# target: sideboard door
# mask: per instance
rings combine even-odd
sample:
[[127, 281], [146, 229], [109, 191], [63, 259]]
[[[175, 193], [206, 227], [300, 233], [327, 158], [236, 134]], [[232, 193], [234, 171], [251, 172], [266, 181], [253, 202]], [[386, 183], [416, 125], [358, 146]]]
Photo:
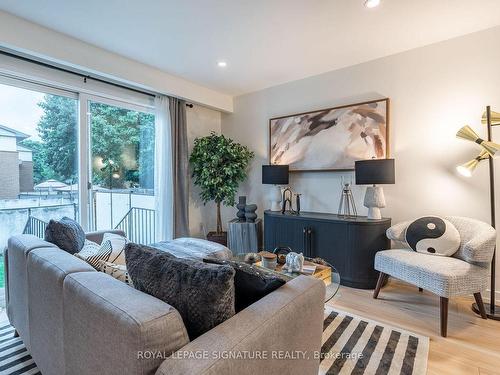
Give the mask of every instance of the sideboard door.
[[343, 223], [333, 222], [310, 221], [307, 226], [312, 230], [310, 242], [310, 257], [319, 257], [325, 260], [334, 266], [340, 273], [342, 275], [347, 266], [349, 254], [347, 250], [350, 246], [348, 242], [348, 238], [347, 225]]
[[372, 289], [375, 287], [379, 274], [374, 268], [374, 259], [377, 252], [383, 250], [390, 249], [390, 242], [384, 232], [390, 227], [390, 223], [384, 223], [380, 225], [349, 225], [349, 245], [348, 249], [349, 254], [348, 261], [344, 278], [344, 285], [365, 289]]
[[305, 252], [306, 248], [305, 234], [306, 226], [303, 221], [300, 220], [269, 216], [266, 216], [264, 224], [265, 240], [265, 250], [272, 251], [277, 247], [284, 246], [290, 247], [294, 252]]

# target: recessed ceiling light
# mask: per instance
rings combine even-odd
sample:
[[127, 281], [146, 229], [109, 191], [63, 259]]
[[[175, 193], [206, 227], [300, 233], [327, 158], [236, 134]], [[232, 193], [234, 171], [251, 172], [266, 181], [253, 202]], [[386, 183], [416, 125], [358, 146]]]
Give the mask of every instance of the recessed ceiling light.
[[380, 0], [366, 0], [364, 5], [368, 8], [374, 8], [380, 5]]
[[218, 67], [225, 68], [223, 67], [227, 67], [227, 62], [225, 61], [218, 61], [217, 63]]

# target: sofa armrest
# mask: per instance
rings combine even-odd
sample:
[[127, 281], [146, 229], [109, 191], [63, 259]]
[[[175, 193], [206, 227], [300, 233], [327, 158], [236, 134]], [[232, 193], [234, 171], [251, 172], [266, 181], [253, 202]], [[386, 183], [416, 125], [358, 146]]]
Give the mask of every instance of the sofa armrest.
[[20, 335], [28, 349], [30, 349], [29, 324], [28, 274], [27, 259], [30, 252], [36, 249], [53, 249], [58, 248], [53, 244], [32, 235], [23, 234], [10, 237], [8, 241], [8, 247], [6, 260], [6, 288], [8, 288], [7, 294], [7, 314], [10, 322], [16, 329]]
[[126, 236], [125, 232], [121, 230], [111, 229], [110, 230], [106, 230], [91, 232], [86, 233], [86, 239], [93, 242], [100, 244], [101, 244], [103, 237], [105, 233], [110, 233], [117, 234], [124, 237]]
[[81, 272], [69, 274], [63, 281], [63, 301], [64, 305], [63, 318], [64, 351], [66, 374], [91, 375], [99, 374], [120, 375], [153, 374], [162, 362], [162, 353], [171, 353], [185, 346], [189, 341], [186, 329], [178, 311], [163, 301], [135, 289], [101, 272]]
[[[184, 374], [188, 375], [207, 374], [276, 374], [305, 375], [318, 373], [319, 361], [317, 355], [320, 351], [323, 325], [325, 286], [323, 281], [308, 276], [299, 276], [218, 326], [189, 343], [164, 361], [155, 375]], [[276, 358], [284, 355], [297, 355], [295, 359]]]
[[386, 234], [387, 238], [393, 241], [401, 242], [405, 242], [405, 231], [408, 226], [411, 222], [412, 221], [405, 221], [396, 224], [387, 229]]
[[491, 263], [496, 244], [496, 230], [490, 226], [484, 226], [486, 227], [475, 233], [474, 237], [464, 244], [463, 243], [462, 256], [467, 262], [475, 264], [486, 264]]

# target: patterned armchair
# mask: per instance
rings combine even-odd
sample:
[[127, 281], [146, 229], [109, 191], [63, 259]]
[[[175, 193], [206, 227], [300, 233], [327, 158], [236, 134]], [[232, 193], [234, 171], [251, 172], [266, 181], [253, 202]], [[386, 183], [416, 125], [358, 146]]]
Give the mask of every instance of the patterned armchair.
[[451, 216], [446, 218], [456, 227], [461, 237], [460, 249], [451, 257], [434, 256], [413, 251], [404, 243], [405, 230], [411, 221], [396, 224], [387, 230], [387, 237], [395, 243], [396, 248], [377, 252], [375, 259], [375, 268], [380, 274], [373, 298], [377, 298], [381, 288], [389, 275], [417, 286], [421, 290], [425, 289], [440, 296], [441, 335], [446, 338], [447, 334], [448, 300], [452, 297], [473, 294], [483, 319], [486, 319], [486, 314], [480, 293], [488, 287], [489, 279], [489, 269], [496, 243], [496, 232], [494, 228], [483, 222], [468, 218]]

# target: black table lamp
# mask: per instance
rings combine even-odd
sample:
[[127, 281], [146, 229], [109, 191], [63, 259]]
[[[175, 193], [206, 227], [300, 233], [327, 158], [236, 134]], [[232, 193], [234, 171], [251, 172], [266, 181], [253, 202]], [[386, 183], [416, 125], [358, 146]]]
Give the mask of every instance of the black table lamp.
[[281, 207], [280, 203], [282, 198], [281, 193], [281, 185], [288, 185], [289, 181], [289, 165], [262, 165], [262, 184], [270, 184], [275, 185], [276, 188], [273, 191], [271, 198], [272, 203], [271, 207], [271, 211], [280, 211]]
[[384, 193], [382, 187], [375, 185], [380, 184], [395, 184], [395, 163], [394, 159], [369, 159], [369, 160], [355, 161], [355, 177], [357, 185], [372, 185], [367, 188], [364, 200], [364, 206], [368, 208], [368, 219], [380, 219], [382, 218], [380, 209], [386, 206]]

